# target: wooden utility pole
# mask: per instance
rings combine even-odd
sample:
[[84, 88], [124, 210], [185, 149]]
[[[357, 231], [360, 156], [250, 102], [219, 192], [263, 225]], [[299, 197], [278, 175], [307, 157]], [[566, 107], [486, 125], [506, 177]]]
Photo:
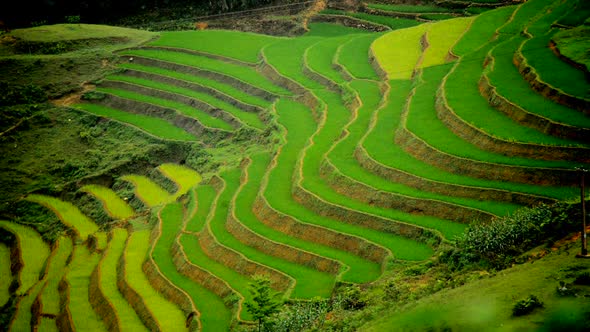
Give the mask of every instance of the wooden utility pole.
[[581, 181], [580, 184], [581, 207], [582, 213], [582, 223], [581, 242], [582, 246], [581, 249], [581, 253], [576, 257], [585, 258], [590, 258], [588, 254], [587, 246], [586, 229], [586, 219], [585, 196], [585, 176], [588, 170], [581, 168], [576, 168], [580, 174]]

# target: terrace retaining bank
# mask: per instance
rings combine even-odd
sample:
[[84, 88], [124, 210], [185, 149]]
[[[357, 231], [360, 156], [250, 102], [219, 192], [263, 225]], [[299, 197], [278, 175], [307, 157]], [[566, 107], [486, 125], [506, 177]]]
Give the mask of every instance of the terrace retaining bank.
[[[188, 81], [163, 75], [131, 69], [125, 69], [124, 75], [134, 77], [151, 80], [154, 81], [199, 92], [210, 95], [239, 109], [245, 112], [255, 113], [259, 113], [263, 111], [261, 107], [243, 102], [227, 94], [216, 89], [205, 86], [198, 83]], [[176, 95], [198, 101], [198, 99], [171, 92], [167, 93]], [[212, 109], [212, 106], [204, 102], [200, 103], [207, 105]], [[179, 98], [179, 102], [184, 99]]]
[[290, 287], [293, 280], [289, 277], [281, 272], [248, 259], [240, 253], [224, 246], [219, 244], [207, 226], [198, 235], [199, 242], [204, 253], [210, 258], [222, 264], [227, 267], [232, 269], [245, 276], [260, 275], [264, 275], [268, 276], [271, 282], [271, 287], [282, 292], [287, 291]]
[[590, 162], [590, 149], [581, 147], [559, 146], [544, 145], [531, 143], [517, 142], [508, 141], [494, 137], [480, 129], [468, 123], [459, 117], [449, 106], [444, 93], [446, 77], [436, 95], [435, 107], [438, 119], [457, 136], [484, 150], [503, 155], [545, 160], [568, 160], [581, 162], [585, 163]]
[[[236, 130], [244, 124], [233, 115], [221, 109], [212, 106], [206, 103], [194, 98], [166, 91], [120, 81], [105, 80], [101, 83], [101, 87], [113, 88], [126, 90], [146, 95], [179, 102], [191, 107], [201, 110], [214, 117], [219, 118], [229, 124]], [[215, 130], [215, 128], [208, 128], [203, 125], [203, 128]]]
[[514, 53], [513, 60], [514, 65], [518, 68], [519, 72], [532, 88], [533, 89], [545, 97], [556, 102], [580, 111], [587, 115], [590, 115], [590, 100], [583, 99], [566, 93], [541, 80], [534, 68], [529, 65], [521, 50], [518, 50]]
[[579, 180], [575, 170], [555, 168], [556, 169], [517, 166], [484, 162], [452, 155], [436, 149], [416, 136], [403, 126], [400, 126], [397, 130], [395, 136], [395, 143], [401, 147], [408, 153], [420, 160], [434, 166], [456, 174], [465, 175], [478, 178], [523, 183], [532, 183], [547, 186], [572, 186], [577, 184]]
[[254, 203], [253, 210], [258, 219], [268, 226], [287, 235], [311, 242], [348, 252], [381, 265], [390, 254], [387, 250], [362, 238], [337, 232], [323, 227], [301, 222], [290, 216], [279, 212], [273, 209], [263, 197], [259, 195]]
[[494, 215], [487, 212], [451, 203], [433, 199], [417, 198], [391, 192], [382, 191], [343, 175], [329, 160], [324, 159], [320, 171], [320, 176], [327, 182], [330, 187], [338, 193], [370, 205], [390, 209], [400, 210], [411, 214], [428, 215], [444, 219], [456, 221], [463, 223], [468, 223], [474, 220], [479, 220], [483, 221], [492, 219]]
[[549, 135], [566, 139], [570, 139], [585, 142], [590, 142], [590, 128], [583, 128], [557, 122], [534, 113], [529, 112], [498, 94], [496, 87], [492, 85], [488, 76], [484, 74], [481, 77], [479, 83], [479, 90], [482, 96], [487, 99], [490, 105], [508, 116], [515, 121], [522, 125], [532, 128]]
[[243, 91], [253, 96], [259, 97], [265, 100], [272, 102], [277, 98], [277, 95], [273, 93], [252, 85], [237, 78], [221, 73], [199, 68], [145, 57], [125, 55], [120, 57], [126, 62], [130, 62], [142, 65], [160, 68], [190, 75], [203, 77], [217, 81], [224, 84], [230, 85]]
[[175, 110], [152, 104], [145, 103], [138, 101], [123, 98], [107, 93], [105, 98], [102, 100], [93, 101], [93, 103], [112, 108], [121, 110], [135, 114], [139, 114], [162, 119], [200, 138], [208, 138], [214, 140], [224, 139], [232, 134], [228, 131], [206, 127], [196, 119], [182, 114]]

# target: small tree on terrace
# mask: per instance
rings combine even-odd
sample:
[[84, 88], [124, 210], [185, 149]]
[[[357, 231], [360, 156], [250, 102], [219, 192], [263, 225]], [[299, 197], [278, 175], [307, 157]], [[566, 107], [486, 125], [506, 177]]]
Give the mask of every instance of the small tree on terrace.
[[281, 301], [279, 298], [279, 294], [273, 291], [270, 286], [270, 279], [264, 276], [256, 275], [252, 283], [250, 283], [249, 291], [253, 296], [252, 301], [245, 302], [246, 309], [251, 313], [253, 317], [258, 323], [258, 331], [260, 331], [262, 325], [269, 316], [280, 311]]

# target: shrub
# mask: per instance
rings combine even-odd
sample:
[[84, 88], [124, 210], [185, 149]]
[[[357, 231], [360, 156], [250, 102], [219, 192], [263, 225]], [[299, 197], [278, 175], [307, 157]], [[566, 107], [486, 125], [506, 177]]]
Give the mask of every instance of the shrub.
[[529, 297], [525, 299], [519, 300], [514, 306], [512, 311], [514, 316], [522, 316], [531, 313], [534, 309], [543, 307], [543, 303], [534, 295], [529, 295]]
[[367, 305], [367, 301], [362, 298], [362, 294], [359, 285], [354, 285], [346, 288], [341, 295], [342, 299], [341, 305], [343, 309], [348, 310], [358, 310], [363, 308]]

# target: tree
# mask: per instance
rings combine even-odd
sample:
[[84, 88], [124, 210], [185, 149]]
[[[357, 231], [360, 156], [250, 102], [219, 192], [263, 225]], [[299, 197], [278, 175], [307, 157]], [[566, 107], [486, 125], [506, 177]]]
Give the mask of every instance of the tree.
[[282, 302], [279, 298], [279, 293], [274, 292], [271, 288], [269, 278], [264, 276], [256, 275], [253, 277], [253, 281], [249, 286], [249, 290], [252, 295], [252, 300], [245, 303], [246, 309], [251, 313], [253, 317], [258, 323], [258, 331], [260, 332], [262, 325], [269, 316], [280, 311], [280, 307]]

